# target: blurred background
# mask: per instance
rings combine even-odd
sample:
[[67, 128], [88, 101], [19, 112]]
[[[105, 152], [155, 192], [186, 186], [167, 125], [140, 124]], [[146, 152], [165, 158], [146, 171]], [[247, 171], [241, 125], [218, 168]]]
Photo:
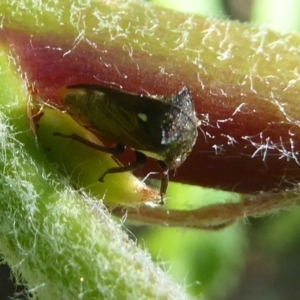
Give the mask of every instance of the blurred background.
[[[153, 258], [174, 277], [177, 282], [185, 286], [189, 293], [197, 299], [232, 300], [269, 300], [300, 299], [300, 287], [299, 283], [300, 273], [300, 208], [295, 208], [288, 211], [258, 219], [247, 219], [220, 231], [203, 231], [157, 227], [133, 226], [127, 224], [125, 229], [135, 241], [150, 252]], [[183, 11], [246, 22], [250, 22], [284, 32], [300, 30], [300, 1], [292, 0], [166, 0], [152, 0], [153, 4]], [[10, 269], [5, 265], [0, 265], [0, 299], [26, 299], [26, 293], [22, 286], [16, 286], [15, 281], [10, 275]], [[222, 199], [222, 195], [210, 189], [202, 189], [184, 186], [184, 190], [179, 184], [171, 184], [170, 189], [170, 195], [184, 192], [184, 196], [193, 198], [193, 192], [205, 199]]]

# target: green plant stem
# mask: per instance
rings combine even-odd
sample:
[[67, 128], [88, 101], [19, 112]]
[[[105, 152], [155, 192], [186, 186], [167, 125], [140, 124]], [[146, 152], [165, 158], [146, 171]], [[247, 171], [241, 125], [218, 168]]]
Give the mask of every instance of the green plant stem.
[[44, 154], [44, 150], [40, 149], [29, 126], [27, 107], [29, 96], [23, 81], [19, 76], [11, 56], [5, 48], [0, 50], [0, 78], [5, 84], [0, 84], [0, 104], [1, 108], [0, 121], [1, 130], [0, 157], [0, 250], [4, 261], [10, 265], [15, 273], [21, 274], [21, 278], [27, 282], [31, 292], [41, 299], [186, 299], [184, 292], [156, 265], [152, 263], [149, 255], [136, 246], [110, 217], [101, 201], [91, 199], [86, 195], [74, 191], [67, 180], [48, 162]]

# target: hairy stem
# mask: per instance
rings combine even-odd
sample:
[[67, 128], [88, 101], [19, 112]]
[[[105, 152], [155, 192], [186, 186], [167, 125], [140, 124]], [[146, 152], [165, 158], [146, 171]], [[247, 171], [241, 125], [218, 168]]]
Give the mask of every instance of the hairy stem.
[[152, 262], [148, 254], [134, 244], [111, 218], [100, 200], [93, 200], [83, 193], [76, 192], [72, 189], [68, 180], [60, 174], [54, 166], [47, 161], [44, 149], [39, 147], [31, 130], [27, 113], [29, 97], [24, 83], [15, 67], [13, 58], [5, 48], [0, 48], [0, 55], [0, 129], [1, 140], [0, 147], [0, 250], [3, 261], [11, 266], [15, 274], [20, 274], [32, 293], [42, 299], [142, 299], [188, 299], [183, 290], [178, 286], [156, 265]]

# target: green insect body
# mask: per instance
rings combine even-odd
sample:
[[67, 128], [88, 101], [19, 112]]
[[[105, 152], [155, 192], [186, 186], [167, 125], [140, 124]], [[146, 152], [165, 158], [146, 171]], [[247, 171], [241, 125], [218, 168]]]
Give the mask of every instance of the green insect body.
[[71, 117], [88, 130], [98, 136], [106, 138], [116, 143], [117, 147], [113, 149], [95, 145], [76, 135], [67, 136], [84, 143], [98, 150], [114, 154], [119, 154], [126, 145], [136, 151], [136, 163], [126, 166], [108, 169], [99, 180], [103, 181], [106, 174], [127, 171], [131, 171], [142, 166], [145, 162], [147, 156], [156, 159], [162, 169], [162, 177], [160, 193], [162, 203], [168, 184], [168, 170], [177, 168], [182, 164], [191, 151], [197, 139], [197, 127], [199, 123], [195, 113], [194, 104], [189, 90], [186, 86], [177, 94], [169, 96], [159, 96], [137, 95], [106, 87], [94, 85], [85, 85], [81, 84], [62, 88], [59, 93], [62, 104]]

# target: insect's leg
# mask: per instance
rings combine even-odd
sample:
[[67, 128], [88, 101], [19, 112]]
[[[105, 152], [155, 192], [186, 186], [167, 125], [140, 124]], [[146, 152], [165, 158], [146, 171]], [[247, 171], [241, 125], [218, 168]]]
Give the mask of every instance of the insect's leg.
[[143, 167], [146, 162], [147, 157], [146, 156], [146, 155], [140, 152], [136, 151], [135, 153], [136, 157], [136, 159], [135, 163], [125, 166], [115, 167], [109, 168], [99, 179], [100, 182], [104, 182], [104, 177], [108, 174], [124, 172], [132, 171], [137, 169]]
[[125, 146], [117, 144], [116, 147], [110, 148], [112, 147], [107, 147], [99, 145], [89, 141], [74, 133], [70, 135], [66, 135], [58, 132], [53, 133], [54, 136], [59, 136], [77, 141], [89, 147], [99, 151], [116, 155], [120, 154], [124, 152]]
[[163, 205], [164, 203], [164, 196], [166, 193], [168, 187], [169, 179], [169, 170], [166, 165], [163, 161], [158, 161], [159, 166], [164, 170], [161, 173], [161, 181], [160, 194], [161, 198], [159, 202], [158, 203]]
[[164, 203], [164, 196], [166, 193], [169, 181], [169, 173], [168, 175], [169, 170], [167, 169], [168, 170], [164, 170], [161, 175], [161, 181], [160, 194], [161, 198], [159, 202], [157, 203], [163, 205]]

